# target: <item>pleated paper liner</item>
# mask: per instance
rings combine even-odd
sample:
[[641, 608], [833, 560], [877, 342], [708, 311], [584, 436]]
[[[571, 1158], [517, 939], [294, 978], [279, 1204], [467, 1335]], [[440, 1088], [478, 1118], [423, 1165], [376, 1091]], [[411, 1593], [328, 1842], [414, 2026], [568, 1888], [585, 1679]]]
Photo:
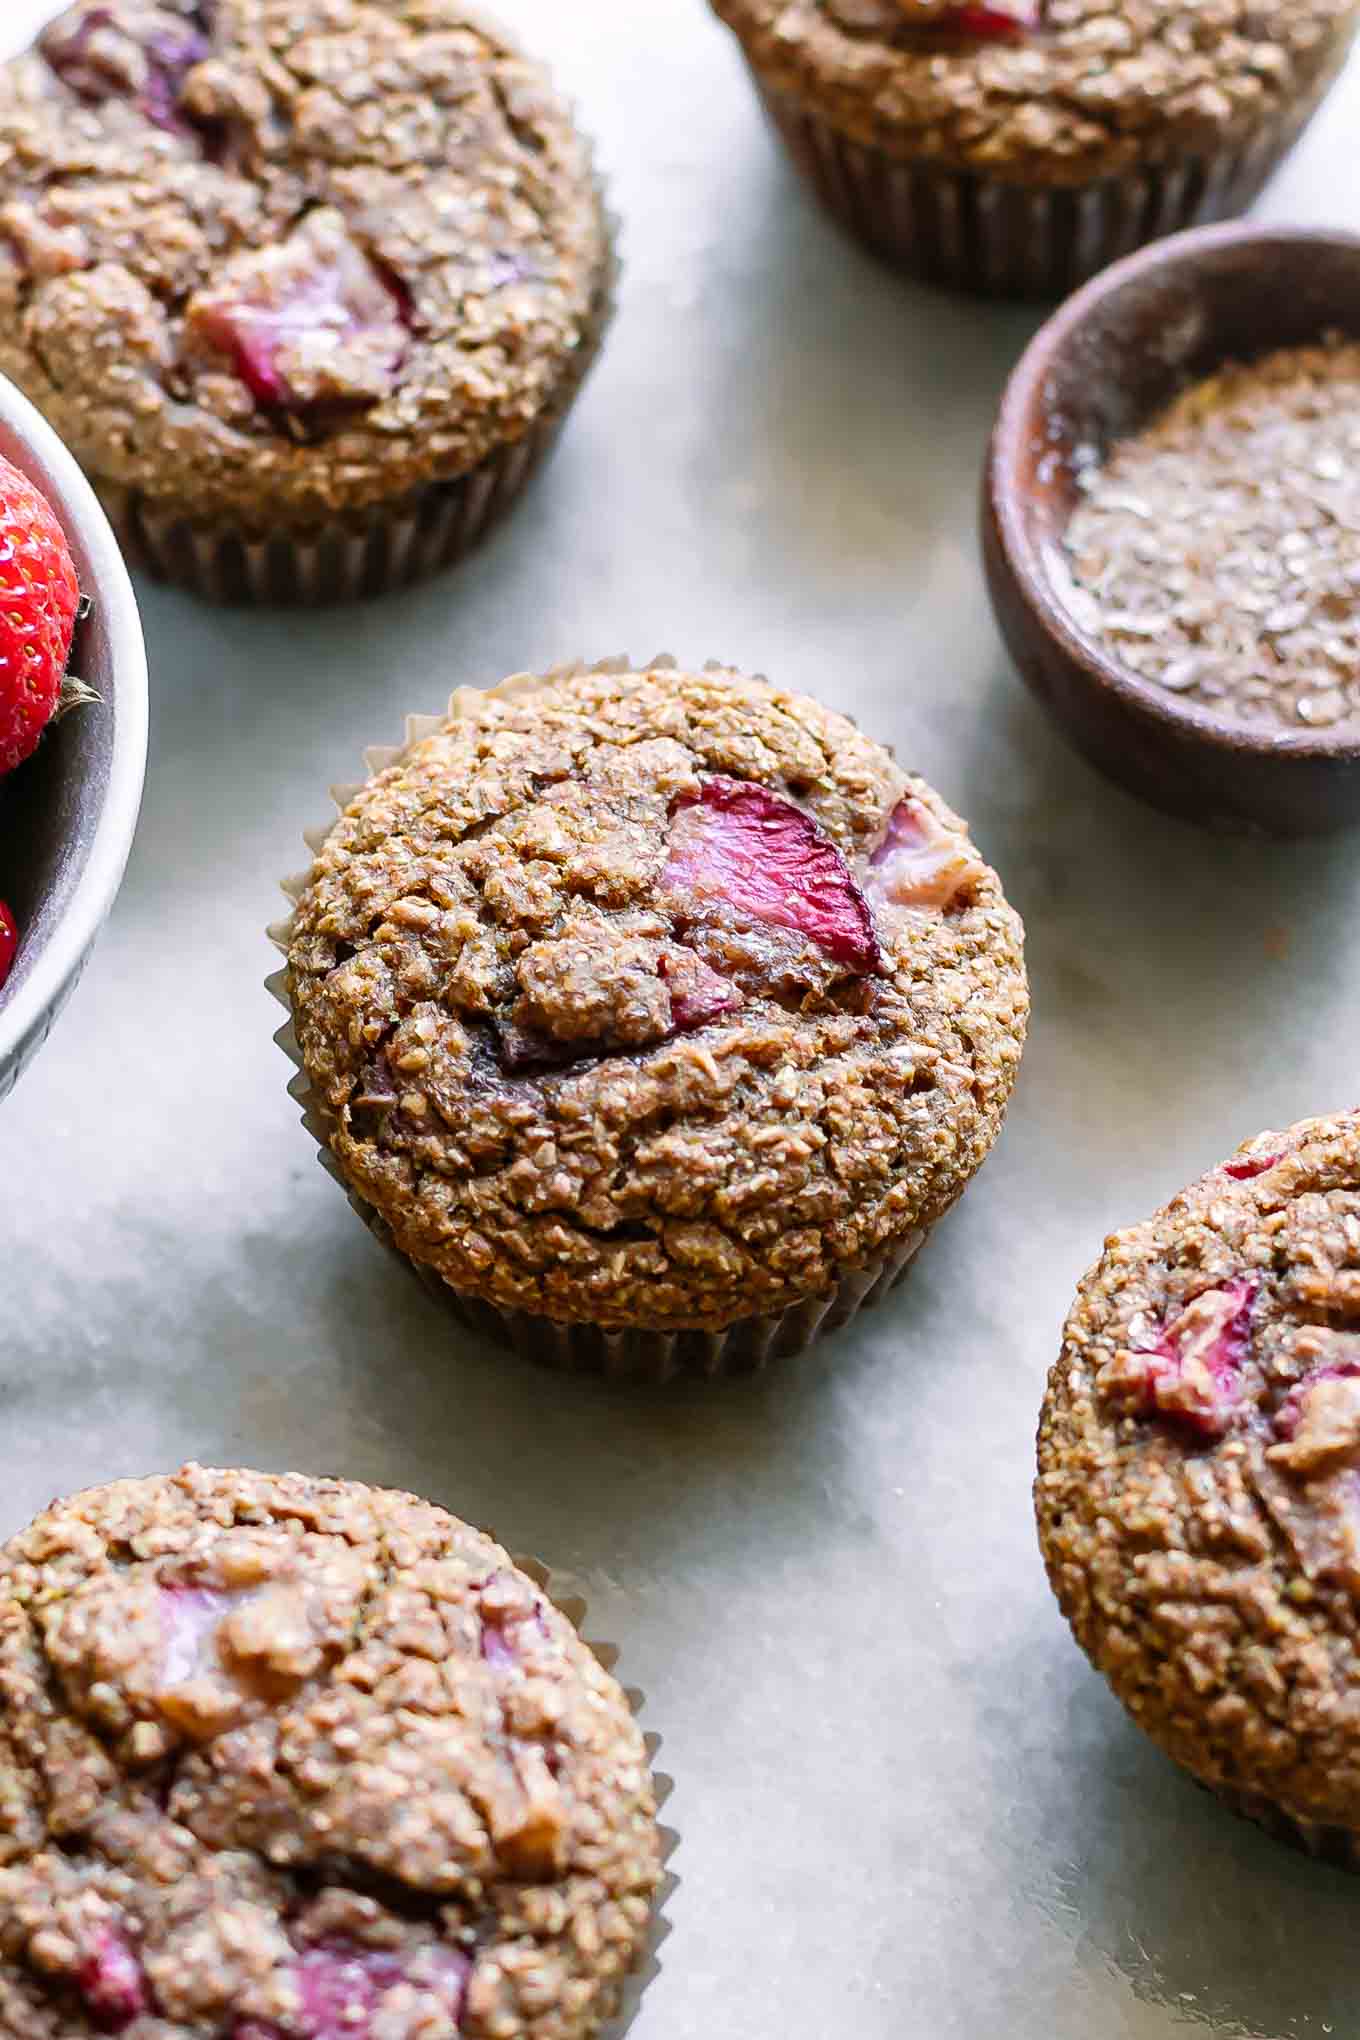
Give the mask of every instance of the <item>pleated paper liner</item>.
[[[681, 1374], [713, 1377], [750, 1373], [807, 1348], [818, 1336], [836, 1330], [895, 1288], [906, 1276], [928, 1234], [920, 1229], [898, 1237], [870, 1261], [845, 1272], [835, 1288], [773, 1314], [751, 1316], [722, 1329], [633, 1327], [613, 1329], [508, 1310], [456, 1291], [431, 1267], [413, 1261], [396, 1246], [388, 1222], [344, 1176], [331, 1150], [332, 1116], [309, 1080], [292, 1021], [286, 967], [265, 981], [290, 1018], [274, 1037], [296, 1069], [288, 1088], [317, 1147], [319, 1159], [374, 1236], [409, 1268], [461, 1326], [550, 1369], [661, 1383]], [[402, 756], [404, 750], [461, 713], [464, 700], [489, 694], [516, 697], [586, 672], [617, 673], [673, 668], [677, 661], [663, 654], [639, 668], [625, 657], [559, 666], [542, 675], [520, 674], [489, 690], [458, 690], [451, 698], [447, 716], [409, 717], [404, 745], [371, 748], [364, 756], [368, 774], [376, 775]], [[292, 931], [292, 914], [268, 928], [270, 940], [286, 958]], [[333, 819], [304, 834], [309, 850], [318, 854], [334, 824]], [[305, 871], [283, 882], [283, 892], [295, 904], [311, 876]], [[338, 814], [362, 787], [363, 781], [330, 790]], [[731, 670], [710, 660], [708, 670]]]
[[[621, 1988], [620, 2000], [602, 2030], [601, 2040], [622, 2040], [636, 2018], [645, 1993], [662, 1968], [660, 1952], [672, 1929], [665, 1913], [680, 1880], [668, 1866], [681, 1841], [676, 1829], [658, 1822], [662, 1878], [654, 1899], [649, 1934]], [[614, 1677], [620, 1654], [619, 1646], [587, 1637], [588, 1607], [583, 1596], [557, 1591], [551, 1568], [535, 1558], [512, 1554], [512, 1563], [529, 1577], [571, 1624], [603, 1669]], [[655, 1768], [663, 1740], [657, 1733], [646, 1732], [644, 1739], [658, 1815], [674, 1793], [674, 1779]], [[637, 1687], [624, 1687], [624, 1695], [635, 1718], [640, 1718], [647, 1705], [646, 1694]]]
[[414, 490], [398, 501], [338, 516], [302, 532], [265, 531], [216, 519], [199, 521], [145, 493], [96, 476], [91, 478], [130, 564], [209, 601], [227, 605], [321, 607], [380, 596], [431, 577], [460, 562], [503, 519], [552, 452], [570, 410], [598, 356], [615, 311], [620, 272], [617, 217], [607, 208], [603, 186], [598, 186], [606, 245], [604, 264], [582, 337], [564, 367], [556, 392], [521, 437], [498, 447], [469, 472]]
[[908, 273], [961, 290], [1016, 298], [1055, 299], [1065, 296], [1114, 261], [1153, 240], [1186, 228], [1237, 216], [1247, 210], [1312, 117], [1335, 76], [1335, 65], [1306, 98], [1235, 145], [1071, 187], [1016, 182], [922, 161], [908, 161], [848, 136], [797, 99], [767, 84], [752, 67], [753, 80], [770, 122], [823, 207], [858, 240]]

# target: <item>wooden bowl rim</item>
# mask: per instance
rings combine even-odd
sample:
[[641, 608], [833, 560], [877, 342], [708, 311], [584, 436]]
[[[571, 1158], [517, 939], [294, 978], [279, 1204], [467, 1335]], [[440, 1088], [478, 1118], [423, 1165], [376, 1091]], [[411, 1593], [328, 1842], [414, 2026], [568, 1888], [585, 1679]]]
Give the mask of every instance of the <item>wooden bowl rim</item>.
[[[1360, 271], [1360, 234], [1343, 230], [1233, 223], [1190, 230], [1154, 243], [1117, 262], [1075, 293], [1047, 320], [1025, 350], [1006, 384], [987, 457], [987, 497], [1005, 563], [1029, 614], [1093, 688], [1113, 694], [1126, 708], [1169, 730], [1189, 735], [1219, 753], [1267, 758], [1360, 761], [1360, 732], [1347, 737], [1320, 731], [1278, 731], [1227, 724], [1210, 709], [1178, 699], [1128, 671], [1080, 629], [1058, 592], [1043, 544], [1036, 536], [1030, 498], [1021, 481], [1029, 422], [1044, 411], [1043, 383], [1098, 314], [1109, 320], [1109, 301], [1158, 270], [1190, 279], [1225, 249], [1255, 248], [1266, 261], [1274, 249], [1312, 247], [1352, 255]], [[1260, 345], [1250, 345], [1244, 358], [1261, 355]]]

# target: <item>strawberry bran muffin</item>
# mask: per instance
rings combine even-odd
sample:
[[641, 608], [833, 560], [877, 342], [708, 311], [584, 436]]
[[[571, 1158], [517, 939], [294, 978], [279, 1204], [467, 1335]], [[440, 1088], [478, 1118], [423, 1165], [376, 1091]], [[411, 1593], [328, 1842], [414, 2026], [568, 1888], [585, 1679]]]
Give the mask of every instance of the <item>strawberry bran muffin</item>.
[[647, 1941], [660, 1860], [646, 1750], [624, 1696], [567, 1620], [493, 1542], [427, 1502], [354, 1483], [188, 1467], [174, 1477], [120, 1482], [54, 1505], [0, 1553], [0, 2032], [8, 2040], [71, 2040], [109, 2032], [146, 2040], [590, 2040], [615, 2011], [623, 1980]]
[[881, 747], [816, 702], [722, 668], [685, 673], [662, 661], [642, 672], [607, 666], [469, 692], [351, 798], [321, 847], [281, 939], [310, 1120], [363, 1213], [469, 1321], [553, 1363], [651, 1375], [751, 1366], [839, 1322], [895, 1280], [984, 1159], [1003, 1121], [1028, 1017], [1019, 922], [956, 815]]
[[0, 366], [45, 412], [95, 480], [131, 554], [158, 572], [216, 598], [309, 601], [380, 592], [460, 557], [510, 501], [547, 446], [595, 353], [613, 285], [610, 240], [588, 148], [543, 72], [460, 0], [81, 0], [0, 73]]
[[1259, 1136], [1141, 1225], [1116, 1233], [1081, 1288], [1049, 1386], [1039, 1431], [1038, 1530], [1049, 1577], [1077, 1639], [1140, 1725], [1203, 1784], [1274, 1831], [1356, 1868], [1360, 1863], [1360, 1742], [1355, 1695], [1360, 1686], [1360, 1113], [1351, 1112]]
[[1020, 295], [1059, 296], [1149, 239], [1244, 210], [1302, 131], [1343, 62], [1357, 18], [1356, 0], [1015, 0], [975, 6], [947, 0], [711, 0], [719, 16], [735, 31], [773, 125], [828, 210], [857, 237], [907, 269], [960, 287]]

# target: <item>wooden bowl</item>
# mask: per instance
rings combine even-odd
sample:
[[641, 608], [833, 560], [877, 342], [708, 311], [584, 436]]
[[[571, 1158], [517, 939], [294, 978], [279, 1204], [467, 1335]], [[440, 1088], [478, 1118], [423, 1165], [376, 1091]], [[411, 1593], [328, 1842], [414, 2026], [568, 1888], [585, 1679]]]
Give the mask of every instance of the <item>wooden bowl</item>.
[[134, 592], [105, 515], [75, 461], [37, 411], [12, 385], [0, 377], [0, 452], [43, 490], [66, 532], [89, 611], [77, 625], [70, 669], [96, 690], [98, 700], [76, 709], [47, 731], [32, 758], [0, 782], [0, 892], [14, 908], [21, 944], [13, 970], [0, 992], [0, 1100], [44, 1041], [71, 992], [118, 891], [139, 814], [147, 747], [148, 687], [144, 644]]
[[1159, 808], [1210, 827], [1283, 835], [1317, 834], [1360, 821], [1360, 733], [1239, 727], [1136, 676], [1079, 628], [1064, 601], [1063, 535], [1078, 498], [1075, 454], [1092, 447], [1100, 454], [1150, 421], [1187, 385], [1229, 363], [1320, 340], [1329, 332], [1360, 341], [1360, 235], [1233, 225], [1196, 230], [1156, 244], [1111, 267], [1068, 301], [1038, 333], [1008, 382], [983, 476], [982, 542], [989, 588], [1000, 626], [1021, 675], [1083, 755], [1111, 777]]

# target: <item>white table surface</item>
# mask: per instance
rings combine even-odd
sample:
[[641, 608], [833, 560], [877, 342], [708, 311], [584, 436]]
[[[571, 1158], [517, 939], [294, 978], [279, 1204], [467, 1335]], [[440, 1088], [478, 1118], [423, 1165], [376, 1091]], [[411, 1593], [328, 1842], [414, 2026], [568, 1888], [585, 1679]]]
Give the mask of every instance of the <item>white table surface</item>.
[[[1013, 678], [987, 610], [973, 543], [978, 464], [1001, 381], [1037, 317], [916, 289], [877, 269], [814, 215], [764, 136], [733, 49], [700, 0], [511, 0], [502, 8], [556, 64], [597, 135], [627, 227], [623, 314], [552, 471], [504, 532], [459, 574], [402, 599], [314, 620], [218, 613], [145, 586], [153, 697], [152, 759], [142, 828], [121, 902], [67, 1018], [1, 1115], [0, 1533], [59, 1491], [184, 1460], [304, 1467], [423, 1490], [564, 1569], [651, 1698], [684, 1839], [665, 1966], [635, 2030], [639, 2040], [982, 2040], [1156, 2040], [1191, 2029], [1277, 2040], [1356, 2032], [1358, 1885], [1292, 1855], [1216, 1808], [1141, 1739], [1071, 1644], [1037, 1562], [1029, 1503], [1035, 1411], [1074, 1283], [1113, 1224], [1137, 1218], [1248, 1133], [1355, 1101], [1357, 841], [1282, 848], [1212, 840], [1136, 806], [1076, 761]], [[318, 1166], [286, 1092], [262, 930], [329, 784], [452, 689], [572, 655], [663, 649], [742, 662], [851, 710], [966, 812], [1028, 921], [1036, 1019], [1014, 1109], [996, 1155], [899, 1296], [857, 1328], [757, 1381], [638, 1394], [539, 1375], [459, 1336], [362, 1229]], [[1271, 219], [1360, 220], [1360, 70], [1353, 69], [1262, 208]], [[44, 8], [6, 0], [5, 38]]]

